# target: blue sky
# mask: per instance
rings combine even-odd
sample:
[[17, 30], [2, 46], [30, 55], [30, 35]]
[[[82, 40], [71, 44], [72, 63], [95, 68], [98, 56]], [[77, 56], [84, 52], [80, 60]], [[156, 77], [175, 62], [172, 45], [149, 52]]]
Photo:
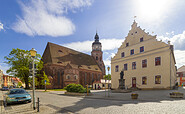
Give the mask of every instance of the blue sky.
[[134, 20], [134, 16], [138, 16], [135, 19], [139, 26], [147, 32], [153, 35], [157, 35], [157, 38], [167, 42], [169, 39], [173, 45], [174, 43], [175, 50], [176, 64], [178, 68], [185, 64], [185, 11], [185, 1], [181, 0], [180, 1], [174, 0], [40, 0], [36, 1], [32, 0], [0, 0], [0, 5], [0, 69], [4, 70], [4, 74], [8, 66], [2, 62], [4, 62], [4, 56], [8, 55], [12, 48], [18, 48], [28, 50], [34, 48], [42, 55], [46, 46], [47, 42], [50, 42], [66, 46], [85, 53], [90, 54], [91, 50], [91, 44], [93, 41], [97, 29], [103, 48], [104, 56], [103, 58], [106, 65], [110, 65], [110, 58], [114, 55], [128, 33]]

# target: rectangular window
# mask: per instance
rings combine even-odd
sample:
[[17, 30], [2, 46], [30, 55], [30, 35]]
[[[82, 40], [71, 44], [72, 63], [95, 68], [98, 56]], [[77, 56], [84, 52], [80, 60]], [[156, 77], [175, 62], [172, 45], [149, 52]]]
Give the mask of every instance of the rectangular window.
[[144, 37], [140, 38], [140, 42], [143, 42], [143, 38]]
[[144, 46], [143, 46], [141, 47], [140, 48], [140, 52], [144, 52]]
[[157, 76], [155, 76], [155, 84], [161, 84], [161, 76], [159, 75]]
[[129, 43], [126, 43], [126, 47], [130, 46], [129, 45]]
[[145, 85], [147, 84], [147, 77], [142, 77], [142, 84]]
[[132, 62], [132, 69], [136, 69], [136, 62]]
[[142, 68], [148, 67], [147, 66], [147, 60], [145, 59], [146, 60], [142, 60]]
[[127, 64], [124, 64], [124, 70], [127, 70]]
[[155, 60], [155, 66], [161, 65], [161, 57], [156, 57]]
[[130, 50], [130, 55], [133, 55], [134, 53], [134, 49]]
[[124, 57], [125, 55], [123, 51], [121, 54], [121, 57]]
[[119, 70], [119, 66], [117, 66], [119, 65], [115, 66], [115, 72], [118, 72]]

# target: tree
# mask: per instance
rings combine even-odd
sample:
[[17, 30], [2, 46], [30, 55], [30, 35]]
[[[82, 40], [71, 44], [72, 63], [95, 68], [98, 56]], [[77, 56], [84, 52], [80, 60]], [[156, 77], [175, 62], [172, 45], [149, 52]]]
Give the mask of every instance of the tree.
[[[10, 74], [10, 75], [14, 75], [15, 77], [19, 77], [24, 83], [25, 81], [26, 87], [26, 89], [29, 88], [29, 84], [30, 80], [29, 75], [29, 64], [32, 63], [33, 59], [32, 60], [31, 55], [29, 51], [28, 50], [24, 50], [20, 49], [16, 48], [18, 49], [12, 49], [12, 50], [9, 54], [9, 55], [4, 57], [6, 61], [4, 62], [7, 63], [10, 67], [6, 72]], [[42, 57], [38, 54], [37, 53], [35, 58], [36, 64], [38, 64], [41, 58]]]
[[104, 78], [104, 79], [109, 80], [111, 80], [111, 74], [107, 74], [109, 75], [105, 75]]

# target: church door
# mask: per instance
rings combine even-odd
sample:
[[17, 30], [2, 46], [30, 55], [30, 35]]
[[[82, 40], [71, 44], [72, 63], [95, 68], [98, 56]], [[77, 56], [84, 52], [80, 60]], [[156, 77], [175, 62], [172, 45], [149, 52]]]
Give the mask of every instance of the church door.
[[132, 80], [132, 87], [136, 87], [136, 77], [133, 77]]

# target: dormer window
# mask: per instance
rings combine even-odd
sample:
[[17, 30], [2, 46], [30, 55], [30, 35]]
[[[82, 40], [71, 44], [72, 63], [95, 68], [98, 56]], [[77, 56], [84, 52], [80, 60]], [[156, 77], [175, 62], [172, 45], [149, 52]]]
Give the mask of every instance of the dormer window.
[[59, 50], [57, 51], [63, 53], [63, 51], [61, 50]]
[[140, 38], [140, 42], [143, 42], [143, 38], [144, 37]]
[[129, 43], [126, 43], [126, 47], [130, 46], [129, 45]]

